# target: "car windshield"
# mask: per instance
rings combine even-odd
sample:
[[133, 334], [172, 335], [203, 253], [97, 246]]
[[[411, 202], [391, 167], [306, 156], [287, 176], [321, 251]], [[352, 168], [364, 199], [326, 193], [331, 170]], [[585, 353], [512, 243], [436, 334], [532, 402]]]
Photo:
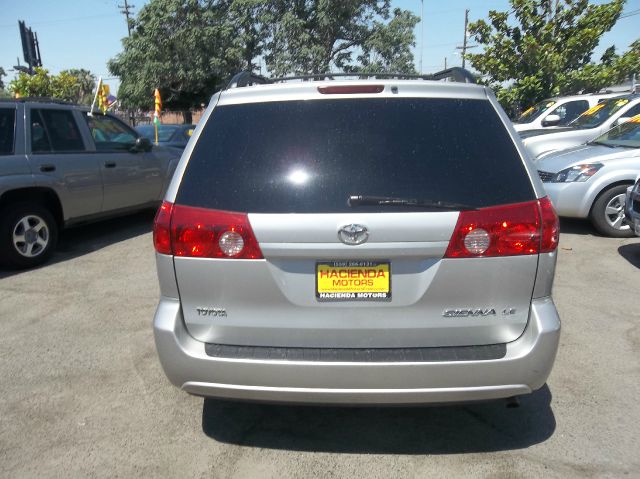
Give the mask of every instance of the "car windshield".
[[529, 123], [533, 121], [550, 108], [557, 103], [556, 101], [547, 99], [540, 102], [524, 111], [521, 115], [514, 123]]
[[624, 123], [616, 126], [594, 140], [591, 142], [594, 143], [617, 147], [640, 148], [640, 115], [638, 115]]
[[598, 127], [623, 107], [628, 104], [630, 100], [627, 98], [612, 98], [614, 99], [605, 100], [592, 107], [577, 118], [572, 122], [568, 126], [580, 129], [586, 129]]
[[[158, 141], [163, 142], [169, 141], [174, 133], [179, 127], [178, 125], [158, 125]], [[138, 132], [143, 136], [149, 139], [154, 142], [155, 140], [155, 130], [153, 125], [146, 125], [137, 128]]]

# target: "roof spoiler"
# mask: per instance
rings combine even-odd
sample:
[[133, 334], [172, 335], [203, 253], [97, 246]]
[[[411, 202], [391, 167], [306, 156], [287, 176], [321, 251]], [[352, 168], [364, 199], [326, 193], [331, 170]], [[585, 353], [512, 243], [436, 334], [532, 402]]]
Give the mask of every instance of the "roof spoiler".
[[261, 84], [270, 84], [279, 83], [296, 80], [309, 81], [333, 80], [337, 78], [348, 78], [369, 79], [373, 78], [386, 79], [417, 79], [443, 81], [441, 80], [465, 83], [476, 83], [476, 78], [472, 73], [465, 69], [458, 67], [453, 67], [431, 74], [423, 75], [419, 75], [396, 73], [355, 72], [351, 73], [330, 73], [273, 78], [266, 78], [248, 71], [243, 71], [233, 76], [224, 89], [225, 90]]

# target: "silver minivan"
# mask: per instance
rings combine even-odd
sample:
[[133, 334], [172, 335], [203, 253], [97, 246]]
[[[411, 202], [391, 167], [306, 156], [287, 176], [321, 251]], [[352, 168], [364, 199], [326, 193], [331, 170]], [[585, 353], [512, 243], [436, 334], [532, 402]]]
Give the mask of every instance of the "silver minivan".
[[244, 75], [214, 96], [186, 149], [154, 223], [154, 240], [161, 294], [153, 325], [160, 362], [172, 384], [194, 395], [241, 400], [331, 404], [413, 404], [495, 399], [527, 394], [543, 386], [551, 370], [558, 346], [560, 321], [551, 296], [559, 232], [557, 216], [508, 119], [490, 90], [478, 85], [402, 78], [310, 79], [315, 81], [269, 81]]

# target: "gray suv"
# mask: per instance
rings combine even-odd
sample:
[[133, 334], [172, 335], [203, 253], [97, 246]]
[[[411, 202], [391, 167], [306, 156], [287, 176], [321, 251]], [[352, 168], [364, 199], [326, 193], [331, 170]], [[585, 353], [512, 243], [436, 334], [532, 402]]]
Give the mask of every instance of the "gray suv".
[[268, 80], [240, 74], [223, 91], [214, 95], [182, 158], [153, 226], [161, 295], [154, 321], [156, 347], [165, 373], [174, 385], [194, 395], [257, 401], [334, 404], [412, 404], [504, 398], [530, 393], [544, 385], [554, 363], [561, 324], [551, 296], [559, 232], [557, 216], [509, 121], [490, 90], [478, 85], [394, 76], [359, 78], [355, 80], [308, 78], [316, 81]]
[[88, 108], [48, 99], [0, 100], [0, 263], [15, 267], [31, 267], [46, 261], [55, 248], [58, 232], [62, 227], [149, 207], [159, 204], [179, 159], [179, 154], [163, 148], [153, 147], [147, 138], [141, 138], [134, 130], [114, 116], [95, 113], [90, 116]]

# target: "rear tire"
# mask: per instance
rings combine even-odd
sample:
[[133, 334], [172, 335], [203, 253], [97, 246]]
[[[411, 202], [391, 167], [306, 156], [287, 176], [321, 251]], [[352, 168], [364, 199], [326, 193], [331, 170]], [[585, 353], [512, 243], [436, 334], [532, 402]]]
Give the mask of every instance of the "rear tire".
[[55, 249], [58, 237], [58, 225], [50, 211], [38, 203], [17, 203], [7, 206], [0, 214], [0, 262], [8, 266], [20, 269], [24, 269], [34, 267], [47, 261]]
[[624, 213], [625, 197], [628, 185], [619, 185], [610, 188], [601, 193], [593, 205], [590, 214], [590, 219], [596, 230], [604, 236], [620, 238], [634, 237], [634, 232], [625, 221]]

